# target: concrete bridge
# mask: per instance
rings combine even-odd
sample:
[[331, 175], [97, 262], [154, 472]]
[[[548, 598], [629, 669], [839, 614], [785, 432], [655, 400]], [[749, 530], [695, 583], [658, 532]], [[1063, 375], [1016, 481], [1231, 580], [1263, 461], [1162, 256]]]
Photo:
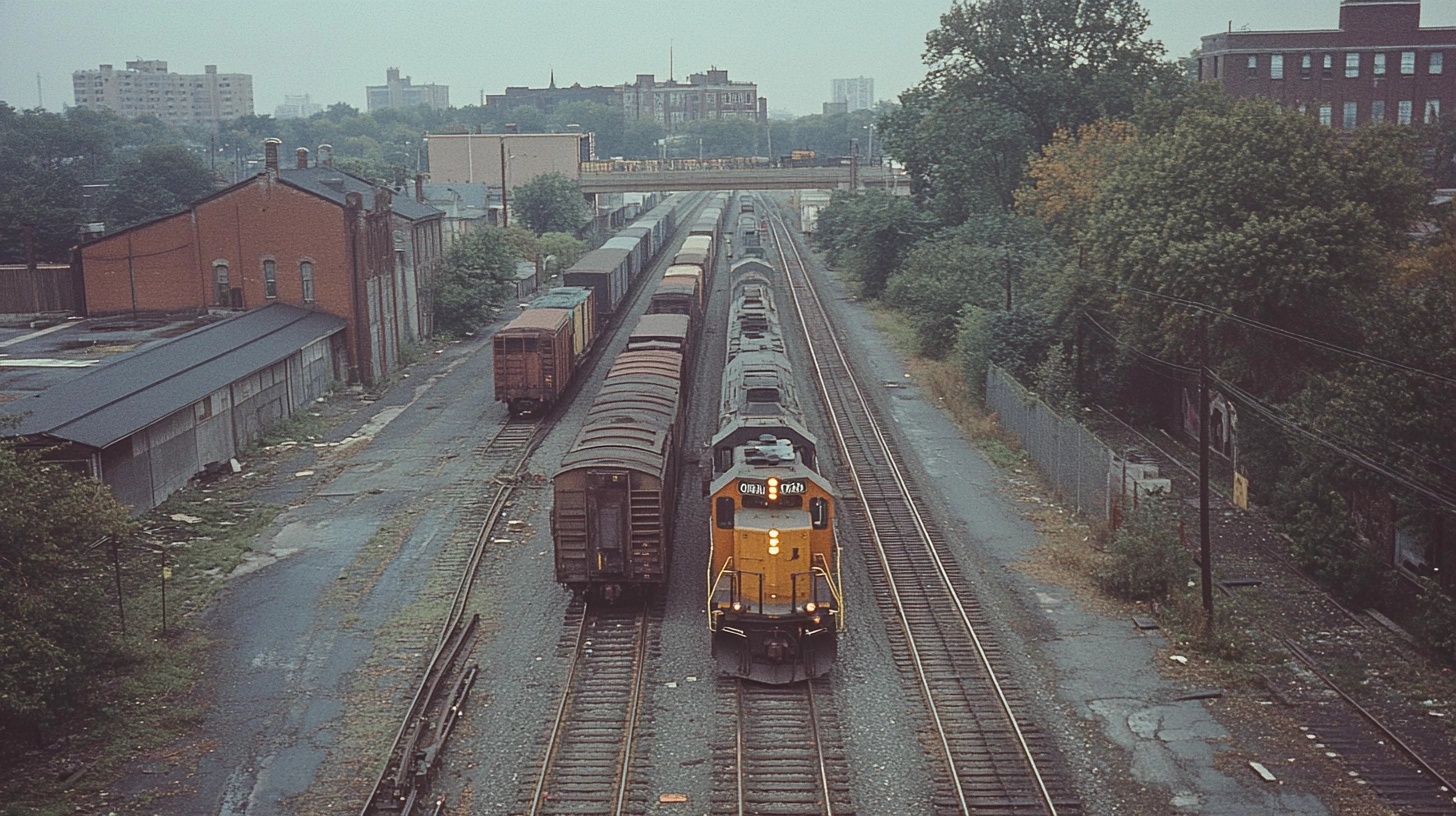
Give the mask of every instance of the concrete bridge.
[[840, 167], [706, 169], [637, 170], [631, 171], [601, 171], [583, 165], [579, 181], [583, 194], [667, 191], [734, 190], [850, 189], [851, 185], [881, 187], [896, 187], [908, 193], [909, 185], [902, 172], [895, 179], [888, 170], [878, 166]]

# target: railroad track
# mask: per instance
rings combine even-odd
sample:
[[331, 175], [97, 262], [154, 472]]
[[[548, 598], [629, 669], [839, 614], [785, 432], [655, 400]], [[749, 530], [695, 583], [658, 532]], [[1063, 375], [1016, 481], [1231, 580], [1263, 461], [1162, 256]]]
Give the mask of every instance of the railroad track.
[[[1367, 786], [1399, 813], [1456, 814], [1456, 786], [1445, 768], [1452, 768], [1451, 746], [1443, 728], [1424, 709], [1412, 712], [1412, 700], [1383, 694], [1365, 685], [1359, 699], [1336, 678], [1354, 655], [1372, 665], [1393, 665], [1406, 658], [1396, 650], [1391, 632], [1340, 604], [1312, 582], [1282, 549], [1263, 543], [1266, 537], [1245, 514], [1214, 515], [1214, 567], [1222, 595], [1232, 599], [1245, 592], [1262, 592], [1299, 600], [1285, 605], [1280, 622], [1262, 624], [1268, 642], [1281, 644], [1289, 656], [1286, 664], [1264, 674], [1267, 687], [1290, 712], [1313, 748], [1340, 762], [1355, 783]], [[1196, 496], [1196, 461], [1169, 439], [1161, 443], [1118, 420], [1117, 429], [1102, 434], [1107, 440], [1162, 466], [1161, 474], [1172, 481], [1174, 496]]]
[[718, 697], [727, 702], [727, 710], [719, 711], [723, 722], [734, 724], [732, 739], [716, 748], [712, 813], [716, 816], [747, 816], [751, 814], [774, 814], [778, 816], [854, 816], [849, 797], [849, 771], [842, 748], [834, 718], [833, 683], [823, 679], [785, 686], [768, 686], [733, 678], [719, 677]]
[[578, 600], [573, 602], [566, 615], [577, 624], [574, 649], [563, 694], [539, 765], [527, 778], [534, 781], [519, 799], [517, 812], [532, 816], [552, 814], [607, 814], [615, 816], [643, 811], [643, 795], [635, 794], [632, 783], [639, 721], [644, 706], [648, 643], [656, 616], [647, 602], [633, 609], [606, 607], [594, 611]]
[[873, 557], [869, 559], [881, 608], [900, 625], [889, 632], [897, 659], [924, 701], [927, 724], [923, 741], [940, 762], [933, 802], [937, 813], [1020, 814], [1068, 814], [1082, 811], [1050, 739], [1024, 719], [1025, 697], [1009, 676], [1009, 669], [963, 576], [946, 549], [944, 538], [914, 496], [921, 495], [901, 463], [870, 399], [862, 391], [828, 314], [813, 289], [800, 251], [775, 211], [770, 223], [789, 293], [810, 351], [812, 367], [843, 460], [838, 475], [845, 500], [840, 503], [867, 538]]
[[404, 816], [423, 812], [427, 804], [438, 813], [444, 801], [428, 802], [429, 786], [479, 669], [468, 663], [479, 615], [466, 615], [478, 567], [494, 529], [497, 525], [527, 459], [549, 428], [549, 424], [512, 419], [472, 452], [488, 467], [497, 466], [494, 488], [477, 533], [459, 569], [460, 577], [434, 650], [362, 811], [362, 816], [381, 814]]

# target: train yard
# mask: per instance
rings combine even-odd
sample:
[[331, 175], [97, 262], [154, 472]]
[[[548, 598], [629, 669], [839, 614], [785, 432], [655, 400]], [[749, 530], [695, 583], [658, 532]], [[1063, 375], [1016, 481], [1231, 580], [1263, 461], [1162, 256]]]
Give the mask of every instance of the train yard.
[[[434, 472], [459, 474], [436, 496], [442, 512], [421, 516], [396, 557], [429, 574], [410, 628], [390, 622], [367, 664], [389, 669], [352, 689], [354, 731], [330, 751], [311, 787], [329, 795], [292, 800], [286, 812], [570, 814], [585, 813], [839, 814], [922, 813], [1062, 814], [1108, 812], [1108, 802], [1134, 803], [1123, 784], [1140, 772], [1116, 738], [1088, 726], [1106, 709], [1058, 702], [1057, 679], [1042, 673], [1036, 599], [1010, 599], [979, 551], [1007, 534], [971, 531], [937, 498], [947, 471], [908, 452], [901, 394], [848, 339], [852, 332], [774, 199], [717, 193], [672, 196], [631, 233], [617, 237], [544, 300], [486, 340], [478, 356], [498, 365], [475, 368], [474, 442], [460, 452], [435, 456]], [[1390, 802], [1447, 813], [1431, 772], [1390, 763], [1388, 746], [1359, 771]], [[1358, 762], [1362, 745], [1379, 742], [1316, 694], [1310, 700], [1308, 741]], [[1221, 812], [1319, 813], [1303, 790], [1265, 794], [1247, 781], [1202, 802]], [[743, 314], [770, 299], [781, 336], [761, 343], [758, 312]], [[778, 350], [789, 362], [768, 366], [745, 351], [744, 326], [752, 327], [751, 352]], [[780, 409], [791, 396], [799, 414], [764, 414], [769, 381]], [[1170, 812], [1166, 795], [1156, 801], [1125, 812]], [[553, 349], [550, 366], [529, 363], [531, 349]], [[369, 489], [372, 463], [355, 463], [362, 491]], [[755, 385], [729, 398], [747, 364]], [[832, 648], [806, 652], [810, 638], [831, 635]], [[408, 572], [381, 563], [378, 574], [404, 579]], [[515, 380], [501, 384], [506, 356]], [[1220, 738], [1207, 731], [1194, 750]]]

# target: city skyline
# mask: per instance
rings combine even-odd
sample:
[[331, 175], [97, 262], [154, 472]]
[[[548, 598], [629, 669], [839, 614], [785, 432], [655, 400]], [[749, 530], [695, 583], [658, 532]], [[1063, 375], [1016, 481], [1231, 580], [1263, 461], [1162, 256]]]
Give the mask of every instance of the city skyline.
[[[873, 76], [878, 99], [892, 99], [924, 77], [924, 38], [950, 6], [949, 0], [904, 0], [891, 15], [878, 14], [878, 5], [810, 0], [796, 5], [795, 25], [780, 25], [782, 6], [751, 0], [738, 7], [745, 17], [764, 21], [754, 26], [702, 26], [700, 16], [678, 4], [649, 2], [641, 9], [658, 22], [644, 27], [641, 17], [605, 17], [588, 25], [561, 25], [595, 7], [573, 0], [481, 5], [445, 0], [430, 9], [431, 18], [456, 20], [450, 25], [427, 26], [429, 40], [415, 34], [380, 47], [377, 32], [400, 30], [399, 6], [377, 0], [297, 6], [273, 0], [256, 0], [245, 19], [228, 12], [234, 5], [202, 0], [180, 5], [151, 0], [112, 5], [86, 0], [0, 0], [0, 99], [20, 109], [43, 106], [52, 111], [73, 105], [72, 72], [136, 59], [163, 60], [177, 73], [199, 73], [211, 63], [220, 71], [254, 76], [255, 114], [267, 115], [288, 96], [308, 95], [324, 107], [340, 101], [365, 111], [366, 91], [391, 66], [429, 82], [450, 86], [454, 106], [477, 104], [483, 94], [499, 94], [508, 86], [544, 87], [553, 73], [558, 85], [623, 85], [642, 73], [679, 78], [716, 67], [757, 85], [771, 112], [818, 113], [834, 78]], [[1277, 30], [1334, 28], [1340, 0], [1291, 0], [1273, 7], [1258, 0], [1234, 0], [1190, 9], [1185, 0], [1144, 0], [1150, 19], [1149, 37], [1163, 42], [1169, 58], [1185, 57], [1206, 35], [1232, 29]], [[1456, 0], [1424, 0], [1423, 26], [1456, 26]]]

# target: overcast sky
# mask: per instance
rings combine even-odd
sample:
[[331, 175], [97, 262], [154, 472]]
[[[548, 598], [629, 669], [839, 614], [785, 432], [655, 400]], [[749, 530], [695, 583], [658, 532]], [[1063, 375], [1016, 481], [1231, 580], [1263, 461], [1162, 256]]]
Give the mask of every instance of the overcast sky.
[[[675, 78], [714, 67], [729, 70], [729, 79], [755, 81], [772, 111], [818, 113], [834, 78], [872, 76], [878, 98], [890, 98], [922, 79], [924, 38], [951, 0], [740, 0], [709, 4], [684, 0], [611, 3], [574, 0], [437, 0], [427, 3], [387, 0], [0, 0], [0, 99], [20, 109], [38, 105], [37, 74], [45, 107], [54, 111], [73, 103], [71, 72], [140, 59], [164, 60], [177, 73], [202, 73], [205, 65], [253, 76], [255, 112], [270, 115], [286, 94], [307, 94], [324, 106], [339, 100], [364, 109], [366, 85], [383, 84], [386, 68], [394, 66], [416, 83], [448, 84], [452, 105], [470, 104], [509, 85], [545, 86], [553, 68], [558, 85], [613, 85], [632, 80], [638, 72], [669, 76], [669, 48]], [[1170, 56], [1183, 56], [1199, 45], [1199, 36], [1247, 26], [1254, 31], [1335, 27], [1340, 0], [1142, 0], [1151, 20], [1150, 37], [1163, 42]], [[1423, 26], [1456, 26], [1456, 0], [1424, 0]]]

